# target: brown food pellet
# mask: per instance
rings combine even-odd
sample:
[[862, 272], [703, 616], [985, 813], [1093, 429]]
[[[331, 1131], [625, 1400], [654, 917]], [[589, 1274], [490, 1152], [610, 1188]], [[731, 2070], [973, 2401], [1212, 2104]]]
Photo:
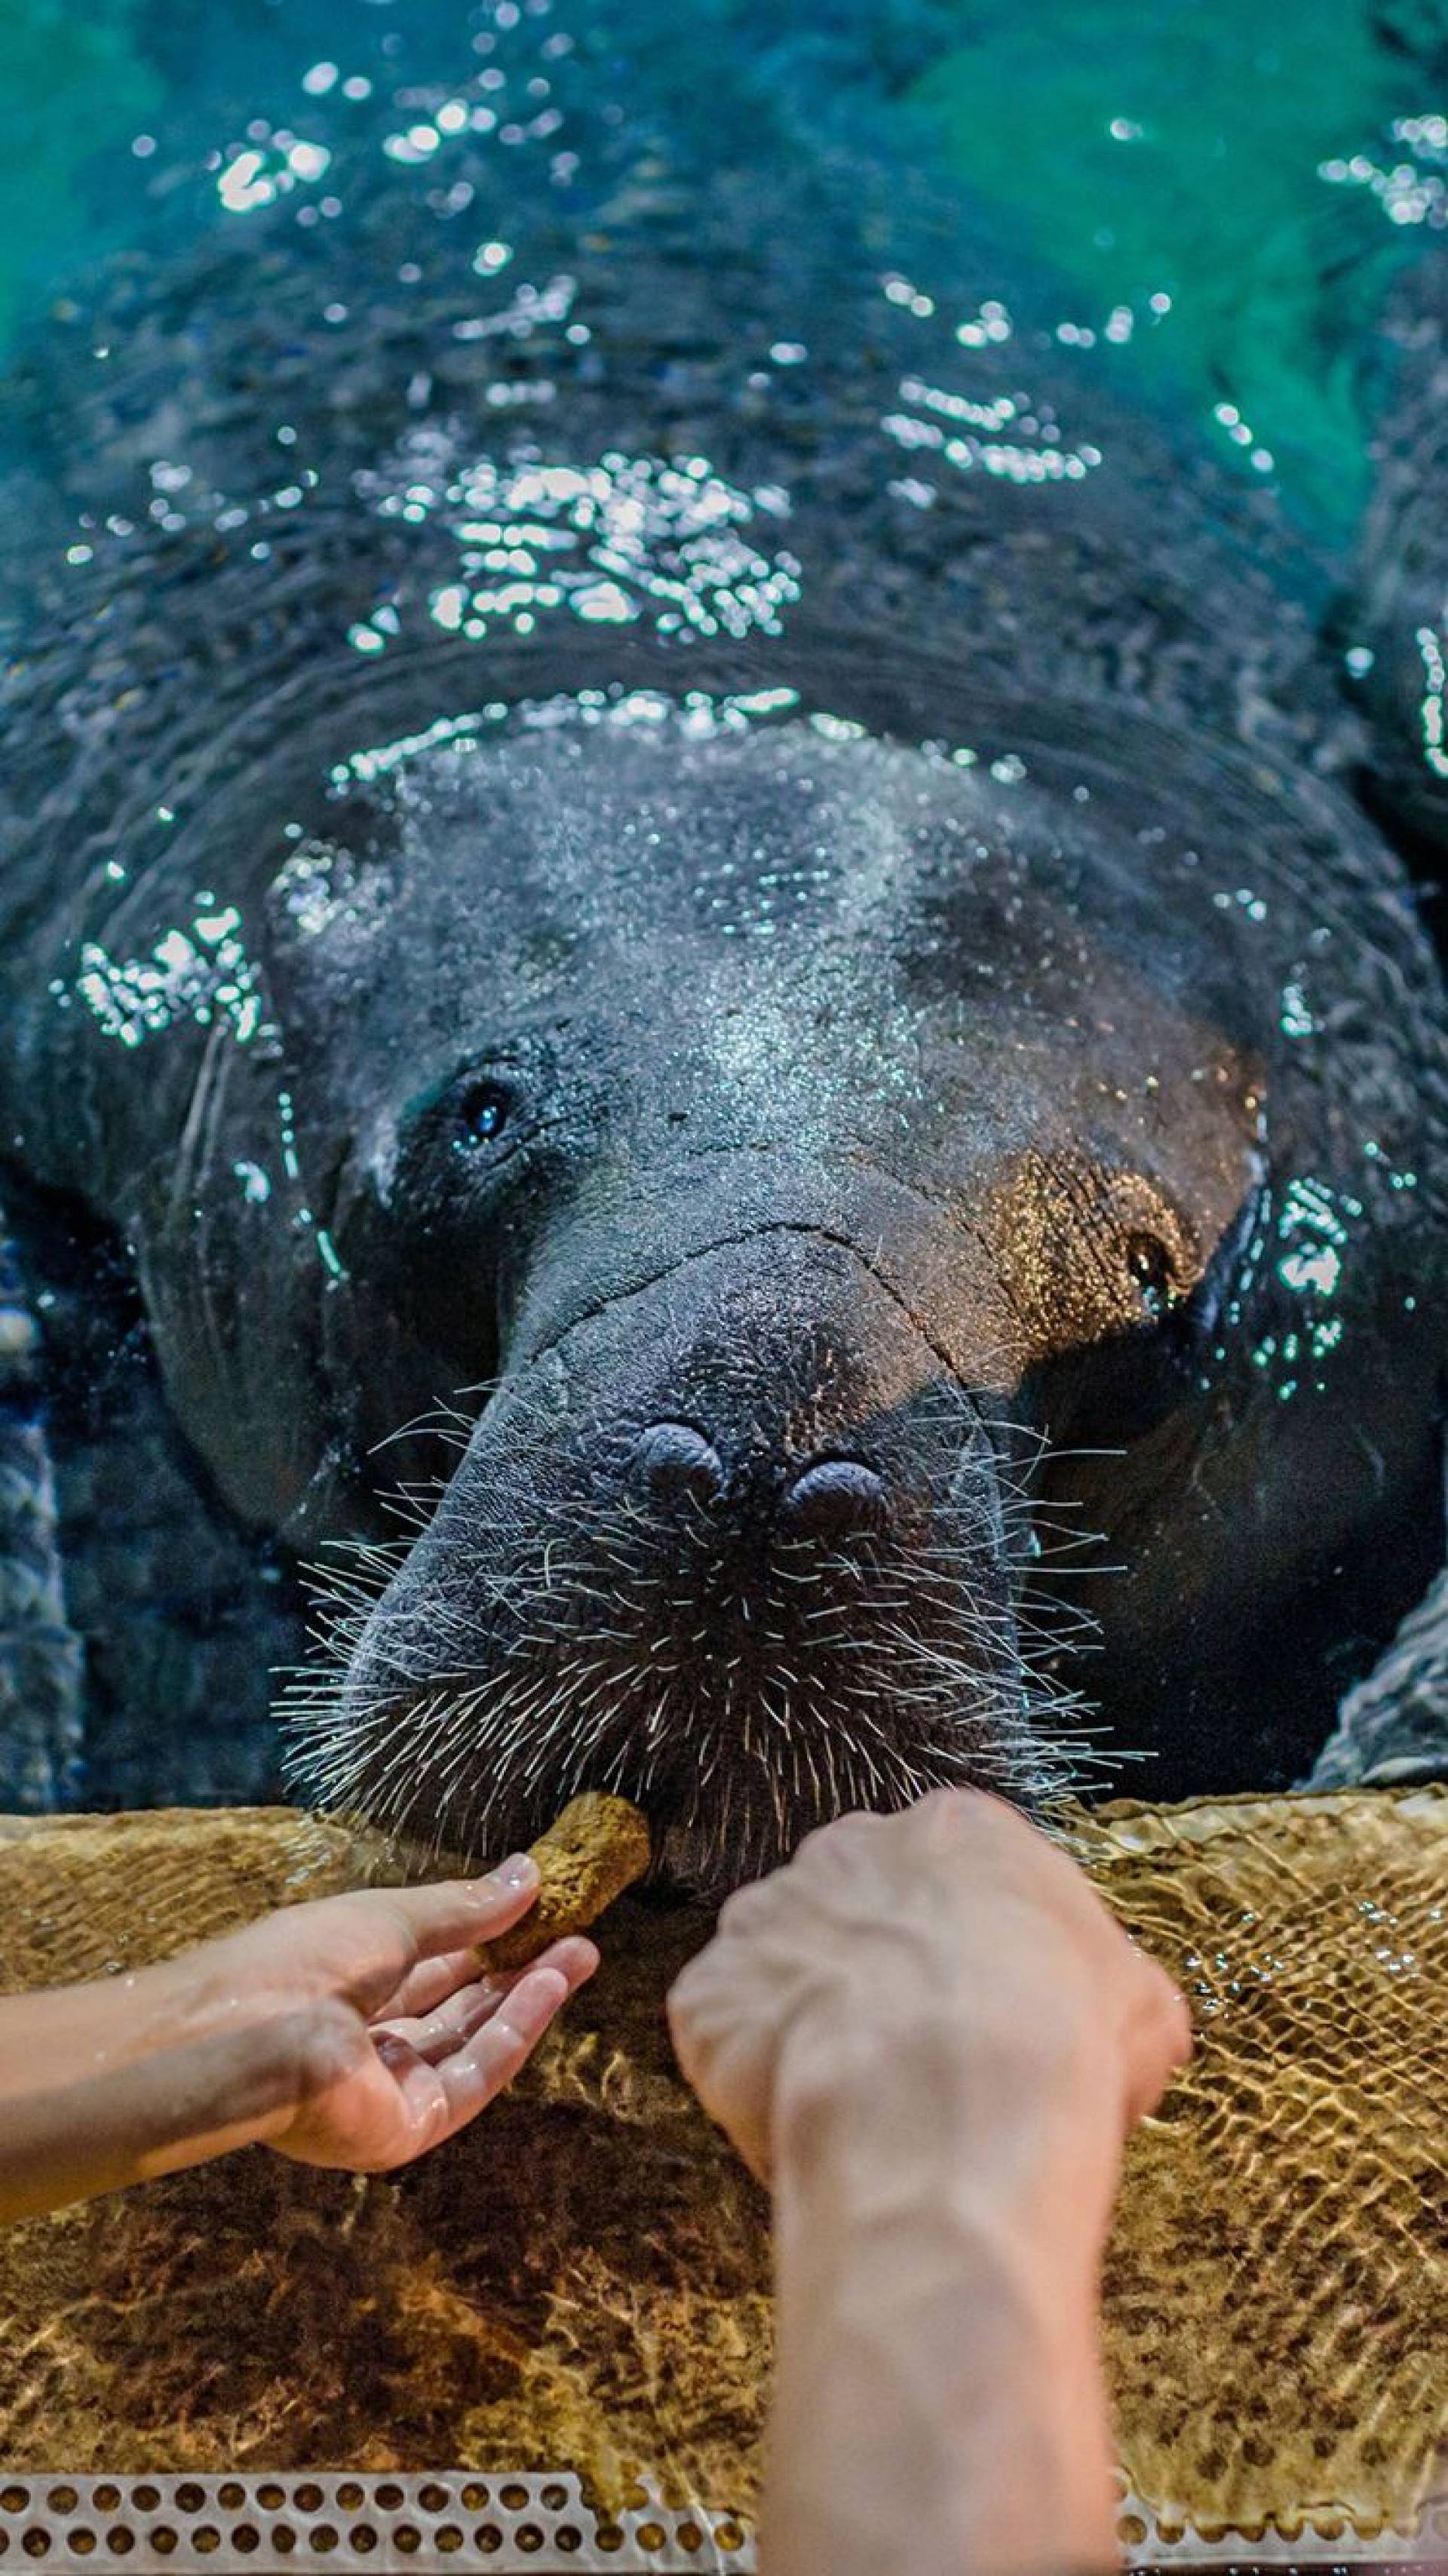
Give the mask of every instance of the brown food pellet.
[[639, 1810], [624, 1797], [591, 1791], [574, 1798], [530, 1850], [541, 1874], [537, 1900], [520, 1922], [485, 1947], [489, 1967], [509, 1971], [527, 1965], [557, 1939], [589, 1927], [621, 1893], [645, 1874], [651, 1858], [648, 1825]]

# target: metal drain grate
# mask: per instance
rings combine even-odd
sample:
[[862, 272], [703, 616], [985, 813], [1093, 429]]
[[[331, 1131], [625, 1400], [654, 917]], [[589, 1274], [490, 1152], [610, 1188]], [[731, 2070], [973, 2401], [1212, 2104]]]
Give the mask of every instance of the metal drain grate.
[[[753, 2537], [741, 2516], [701, 2508], [669, 2511], [636, 2487], [614, 2521], [596, 2515], [574, 2475], [497, 2477], [441, 2472], [395, 2477], [333, 2473], [212, 2477], [14, 2478], [0, 2485], [0, 2572], [41, 2566], [51, 2575], [124, 2570], [127, 2576], [318, 2575], [318, 2571], [367, 2571], [367, 2576], [457, 2576], [485, 2568], [497, 2576], [547, 2576], [701, 2572], [753, 2574]], [[1129, 2570], [1331, 2568], [1407, 2576], [1448, 2566], [1448, 2497], [1430, 2499], [1411, 2537], [1395, 2530], [1369, 2542], [1354, 2538], [1323, 2513], [1296, 2534], [1226, 2535], [1219, 2540], [1162, 2532], [1130, 2496], [1122, 2503], [1121, 2534]]]
[[560, 2576], [560, 2571], [751, 2571], [753, 2549], [745, 2522], [724, 2512], [665, 2511], [636, 2488], [616, 2520], [602, 2519], [586, 2504], [576, 2475], [484, 2478], [460, 2471], [395, 2478], [339, 2474], [129, 2478], [18, 2478], [0, 2485], [0, 2569], [127, 2570], [127, 2576], [219, 2576], [253, 2568], [259, 2576], [327, 2570], [459, 2576], [471, 2570]]
[[1448, 2491], [1430, 2495], [1414, 2515], [1404, 2515], [1403, 2526], [1386, 2527], [1369, 2537], [1356, 2530], [1348, 2514], [1322, 2507], [1304, 2513], [1299, 2524], [1230, 2531], [1208, 2539], [1195, 2530], [1162, 2524], [1128, 2492], [1120, 2504], [1118, 2529], [1127, 2569], [1157, 2576], [1170, 2569], [1236, 2571], [1236, 2576], [1249, 2576], [1249, 2571], [1339, 2571], [1339, 2576], [1442, 2576], [1448, 2569]]

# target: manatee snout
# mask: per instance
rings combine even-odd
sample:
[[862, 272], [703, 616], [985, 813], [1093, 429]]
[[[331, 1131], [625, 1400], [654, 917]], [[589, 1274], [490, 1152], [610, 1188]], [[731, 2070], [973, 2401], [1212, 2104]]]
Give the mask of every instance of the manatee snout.
[[1028, 1799], [1049, 1783], [1049, 1732], [1030, 1722], [1031, 1683], [1013, 1604], [1024, 1525], [1013, 1511], [1008, 1436], [863, 1251], [808, 1227], [780, 1226], [678, 1259], [647, 1282], [537, 1334], [523, 1312], [497, 1382], [439, 1507], [363, 1625], [320, 1763], [329, 1792], [408, 1834], [483, 1853], [527, 1839], [580, 1787], [615, 1787], [641, 1800], [656, 1824], [667, 1872], [697, 1886], [721, 1886], [771, 1866], [810, 1828], [846, 1807], [899, 1805], [938, 1782], [976, 1780]]

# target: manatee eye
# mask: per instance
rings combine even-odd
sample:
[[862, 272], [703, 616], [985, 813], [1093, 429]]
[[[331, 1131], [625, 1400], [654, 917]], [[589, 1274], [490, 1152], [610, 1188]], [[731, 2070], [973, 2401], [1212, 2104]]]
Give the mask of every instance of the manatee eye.
[[1154, 1318], [1168, 1314], [1180, 1303], [1184, 1292], [1177, 1277], [1171, 1253], [1159, 1237], [1138, 1231], [1127, 1238], [1125, 1253], [1128, 1270], [1139, 1290], [1144, 1310]]
[[514, 1104], [511, 1094], [497, 1081], [481, 1080], [469, 1086], [458, 1104], [459, 1141], [464, 1147], [492, 1145], [506, 1126]]

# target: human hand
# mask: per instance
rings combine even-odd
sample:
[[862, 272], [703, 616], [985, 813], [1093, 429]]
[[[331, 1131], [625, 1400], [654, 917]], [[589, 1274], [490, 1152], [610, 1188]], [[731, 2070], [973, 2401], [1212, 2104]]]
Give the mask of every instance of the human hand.
[[727, 1900], [713, 1941], [680, 1975], [669, 2000], [674, 2045], [685, 2075], [756, 2173], [767, 2180], [782, 2126], [815, 2120], [833, 2100], [895, 2102], [901, 2124], [929, 2116], [947, 2150], [963, 2129], [982, 2148], [994, 2138], [1016, 2166], [1069, 2170], [1072, 2193], [1087, 2190], [1104, 2221], [1123, 2135], [1153, 2106], [1192, 2045], [1185, 2004], [1167, 1976], [1118, 1926], [1078, 1865], [1017, 1811], [979, 1790], [937, 1791], [899, 1815], [850, 1814], [808, 1836], [788, 1866]]
[[504, 1977], [485, 1974], [474, 1944], [494, 1938], [525, 1914], [537, 1891], [537, 1866], [524, 1855], [483, 1879], [349, 1894], [284, 1908], [241, 1930], [132, 1973], [0, 1999], [0, 2221], [61, 2207], [261, 2141], [300, 2161], [361, 2171], [391, 2170], [455, 2133], [511, 2081], [562, 2004], [599, 1964], [594, 1944], [580, 1937], [557, 1941], [526, 1969]]
[[714, 1939], [675, 1982], [669, 2010], [679, 2062], [704, 2103], [773, 2192], [779, 2341], [760, 2532], [761, 2566], [841, 2576], [904, 2563], [926, 2570], [1111, 2565], [1116, 2554], [1111, 2436], [1099, 2340], [1099, 2262], [1127, 2128], [1153, 2104], [1190, 2045], [1185, 2007], [1166, 1976], [1121, 1931], [1078, 1866], [1017, 1812], [980, 1791], [949, 1791], [896, 1815], [851, 1814], [808, 1837], [788, 1866], [728, 1900]]
[[280, 1911], [192, 1956], [214, 1998], [233, 1993], [244, 2017], [269, 2028], [282, 2081], [255, 2134], [285, 2156], [310, 2164], [370, 2172], [394, 2169], [456, 2133], [511, 2082], [562, 2005], [599, 1964], [594, 1944], [578, 1936], [556, 1942], [526, 1969], [505, 1976], [481, 1973], [475, 1946], [508, 1930], [532, 1905], [539, 1885], [536, 1865], [522, 1855], [483, 1879], [343, 1895]]
[[388, 2172], [456, 2133], [512, 2081], [556, 2013], [599, 1964], [593, 1941], [563, 1939], [514, 1976], [486, 1976], [476, 1950], [526, 1914], [538, 1887], [537, 1866], [523, 1854], [487, 1877], [416, 1888], [380, 1888], [283, 1908], [154, 1972], [186, 1981], [188, 2022], [210, 2040], [225, 2026], [241, 2046], [255, 2116], [245, 2118], [245, 2134], [304, 2164], [343, 2166], [351, 2172]]

